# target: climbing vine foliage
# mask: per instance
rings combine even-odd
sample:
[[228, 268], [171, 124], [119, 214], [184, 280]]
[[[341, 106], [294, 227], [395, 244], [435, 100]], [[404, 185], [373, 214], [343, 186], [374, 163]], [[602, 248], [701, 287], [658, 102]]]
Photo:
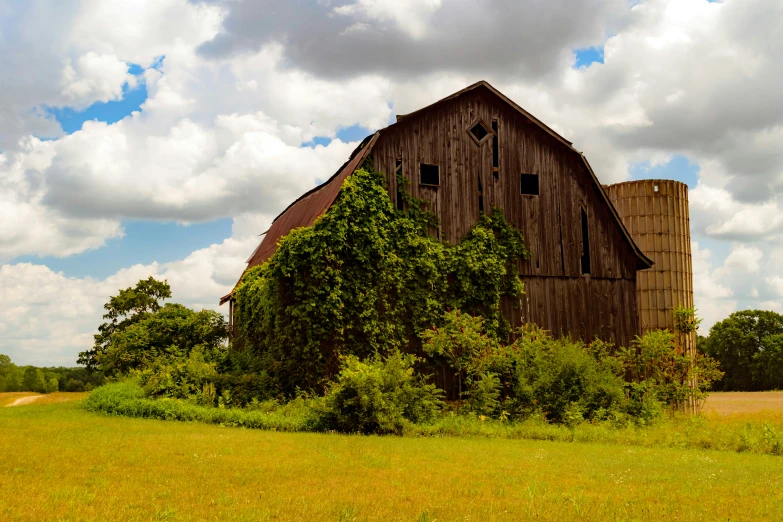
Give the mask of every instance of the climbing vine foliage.
[[282, 239], [274, 255], [264, 264], [247, 271], [236, 293], [236, 334], [231, 350], [253, 361], [252, 368], [281, 395], [292, 395], [298, 390], [322, 391], [325, 382], [338, 371], [340, 356], [351, 355], [361, 358], [387, 354], [394, 350], [416, 351], [419, 333], [442, 320], [444, 310], [455, 308], [485, 317], [490, 336], [505, 337], [509, 329], [499, 309], [505, 295], [517, 302], [524, 289], [516, 271], [516, 260], [529, 256], [520, 233], [505, 221], [499, 209], [485, 216], [457, 246], [443, 243], [427, 234], [434, 217], [424, 209], [424, 203], [407, 196], [405, 212], [396, 210], [386, 191], [382, 175], [365, 168], [346, 179], [334, 204], [313, 226], [297, 229]]

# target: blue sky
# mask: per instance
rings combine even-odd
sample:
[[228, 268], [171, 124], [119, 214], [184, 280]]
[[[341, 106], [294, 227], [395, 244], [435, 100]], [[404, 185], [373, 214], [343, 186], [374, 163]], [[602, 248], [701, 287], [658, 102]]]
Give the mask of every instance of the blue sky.
[[104, 247], [64, 258], [28, 256], [19, 257], [15, 261], [44, 264], [55, 271], [62, 272], [69, 277], [91, 277], [97, 279], [103, 279], [122, 269], [136, 264], [165, 263], [184, 259], [193, 252], [224, 240], [231, 236], [232, 219], [226, 218], [205, 223], [184, 226], [172, 222], [128, 221], [123, 223], [124, 237], [108, 240]]
[[604, 46], [595, 46], [589, 48], [579, 49], [575, 51], [574, 50], [575, 60], [574, 68], [588, 67], [593, 63], [604, 63]]
[[[184, 259], [193, 252], [221, 242], [232, 235], [232, 218], [224, 218], [204, 223], [183, 225], [173, 222], [161, 222], [141, 220], [129, 220], [122, 223], [124, 236], [108, 240], [105, 245], [97, 249], [63, 258], [53, 257], [21, 256], [11, 262], [26, 262], [45, 265], [54, 271], [61, 272], [68, 277], [103, 279], [124, 268], [137, 264], [147, 265], [156, 262], [161, 264]], [[135, 88], [124, 85], [122, 99], [108, 102], [98, 102], [81, 111], [68, 107], [45, 107], [46, 111], [56, 119], [67, 135], [81, 130], [83, 122], [95, 120], [111, 124], [119, 121], [136, 111], [140, 111], [147, 98], [147, 90], [142, 77], [144, 69], [133, 63], [128, 71], [141, 79]], [[358, 141], [370, 134], [371, 130], [358, 124], [337, 130], [336, 137], [345, 142]], [[303, 147], [327, 146], [333, 139], [328, 137], [317, 137], [309, 143], [302, 143]], [[151, 67], [158, 67], [162, 64], [163, 58], [159, 58]]]
[[[129, 68], [129, 73], [139, 77], [139, 81], [136, 87], [131, 89], [127, 83], [123, 87], [123, 94], [122, 99], [108, 102], [97, 102], [82, 111], [77, 111], [69, 107], [45, 107], [46, 111], [56, 119], [67, 135], [82, 129], [83, 122], [95, 120], [110, 124], [119, 121], [133, 112], [141, 110], [141, 105], [147, 100], [147, 90], [142, 77], [144, 69], [138, 65], [132, 63]], [[157, 67], [163, 62], [160, 58], [152, 67]]]

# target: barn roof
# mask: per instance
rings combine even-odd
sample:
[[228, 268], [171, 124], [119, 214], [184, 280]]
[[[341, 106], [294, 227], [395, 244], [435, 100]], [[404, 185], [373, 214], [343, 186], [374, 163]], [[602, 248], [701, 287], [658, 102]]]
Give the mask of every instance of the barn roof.
[[[345, 179], [359, 168], [382, 132], [396, 124], [380, 130], [364, 139], [360, 145], [354, 150], [349, 159], [329, 180], [305, 193], [283, 210], [275, 219], [260, 244], [248, 260], [247, 270], [265, 262], [274, 252], [280, 239], [296, 228], [309, 226], [333, 204]], [[459, 97], [478, 88], [483, 87], [487, 89], [580, 157], [590, 175], [599, 194], [609, 208], [624, 237], [636, 256], [638, 269], [650, 268], [654, 263], [637, 247], [584, 155], [573, 147], [572, 143], [556, 132], [485, 81], [480, 81], [430, 105], [408, 114], [398, 116], [397, 123], [429, 110], [441, 104]], [[220, 304], [227, 302], [233, 296], [233, 291], [220, 299]]]

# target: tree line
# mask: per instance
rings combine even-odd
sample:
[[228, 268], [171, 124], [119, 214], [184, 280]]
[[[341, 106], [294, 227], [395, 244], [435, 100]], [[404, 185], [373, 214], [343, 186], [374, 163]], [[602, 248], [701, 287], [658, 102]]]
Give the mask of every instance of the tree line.
[[91, 371], [83, 367], [38, 367], [26, 365], [19, 366], [13, 363], [8, 355], [0, 354], [0, 392], [35, 392], [39, 393], [66, 392], [77, 392], [88, 391], [102, 384], [104, 380], [102, 372]]

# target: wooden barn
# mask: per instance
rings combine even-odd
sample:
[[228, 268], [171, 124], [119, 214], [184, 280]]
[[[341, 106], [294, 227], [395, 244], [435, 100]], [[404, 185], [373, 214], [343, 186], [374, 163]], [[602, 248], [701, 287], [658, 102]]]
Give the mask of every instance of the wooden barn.
[[[398, 116], [396, 123], [366, 138], [340, 170], [326, 182], [303, 195], [278, 216], [247, 263], [250, 268], [264, 262], [274, 253], [279, 239], [295, 228], [310, 225], [333, 204], [343, 182], [372, 154], [375, 169], [385, 174], [390, 196], [397, 205], [403, 204], [397, 192], [397, 172], [403, 175], [413, 196], [430, 201], [430, 208], [440, 218], [440, 228], [434, 232], [441, 240], [458, 243], [478, 220], [481, 212], [496, 207], [503, 209], [505, 218], [522, 232], [532, 257], [519, 265], [526, 292], [520, 303], [504, 302], [504, 314], [514, 327], [531, 321], [551, 331], [590, 340], [596, 337], [625, 346], [640, 332], [637, 310], [636, 273], [653, 265], [635, 243], [584, 156], [572, 144], [483, 80], [414, 113]], [[220, 303], [232, 302], [230, 293]]]

